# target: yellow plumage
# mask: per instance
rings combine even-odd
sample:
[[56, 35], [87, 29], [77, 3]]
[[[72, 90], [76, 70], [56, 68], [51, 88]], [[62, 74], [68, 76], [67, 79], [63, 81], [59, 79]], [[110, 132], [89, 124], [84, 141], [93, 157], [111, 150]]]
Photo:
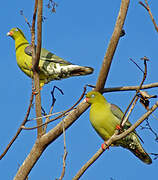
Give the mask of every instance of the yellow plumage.
[[[48, 83], [53, 80], [58, 80], [74, 76], [78, 76], [91, 74], [93, 72], [93, 68], [84, 66], [75, 65], [59, 57], [54, 54], [43, 48], [41, 50], [41, 54], [39, 64], [39, 70], [40, 84], [41, 88], [44, 84]], [[8, 34], [7, 35], [11, 36], [15, 41], [15, 46], [17, 63], [21, 70], [27, 75], [32, 78], [33, 78], [32, 64], [32, 49], [25, 37], [22, 31], [18, 28], [12, 28]]]
[[[120, 108], [113, 104], [108, 103], [104, 97], [104, 96], [99, 93], [99, 92], [92, 91], [86, 94], [86, 102], [90, 104], [91, 104], [90, 111], [90, 121], [92, 125], [96, 131], [102, 138], [102, 139], [106, 141], [114, 134], [116, 127], [116, 126], [120, 125], [120, 122], [123, 116], [123, 113]], [[129, 150], [136, 156], [145, 163], [147, 164], [151, 164], [152, 162], [151, 158], [149, 156], [145, 151], [142, 146], [136, 133], [137, 132], [131, 132], [131, 133], [122, 139], [118, 140], [112, 144], [116, 146], [121, 146]], [[127, 121], [123, 128], [123, 132], [131, 126], [131, 122]]]
[[[110, 104], [106, 104], [107, 102], [106, 101], [103, 103], [99, 101], [97, 102], [92, 104], [90, 110], [90, 121], [92, 125], [97, 132], [105, 141], [109, 139], [114, 133], [117, 124], [118, 126], [120, 122], [115, 116], [113, 116], [111, 115]], [[95, 113], [98, 112], [100, 113]], [[105, 107], [105, 103], [106, 105]], [[105, 120], [106, 118], [106, 122]]]

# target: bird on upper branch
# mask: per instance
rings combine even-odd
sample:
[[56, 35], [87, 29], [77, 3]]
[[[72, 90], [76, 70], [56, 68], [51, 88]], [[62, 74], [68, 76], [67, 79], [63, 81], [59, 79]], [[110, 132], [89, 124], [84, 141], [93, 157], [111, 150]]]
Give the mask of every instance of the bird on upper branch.
[[[89, 67], [76, 65], [69, 62], [59, 57], [54, 54], [43, 48], [41, 48], [41, 51], [39, 65], [38, 70], [39, 68], [40, 87], [41, 87], [45, 84], [49, 83], [49, 82], [54, 80], [58, 80], [70, 77], [77, 76], [87, 75], [93, 73], [93, 68]], [[15, 45], [16, 57], [17, 63], [21, 70], [28, 76], [32, 78], [33, 78], [32, 61], [32, 48], [28, 41], [26, 39], [22, 31], [18, 28], [13, 28], [6, 34], [11, 37], [15, 40]]]

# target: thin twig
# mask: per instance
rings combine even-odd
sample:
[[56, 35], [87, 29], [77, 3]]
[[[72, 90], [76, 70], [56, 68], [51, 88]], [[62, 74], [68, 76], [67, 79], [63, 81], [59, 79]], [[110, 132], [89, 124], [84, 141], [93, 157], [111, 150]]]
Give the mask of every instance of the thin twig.
[[140, 66], [131, 58], [129, 58], [139, 69], [141, 71], [144, 73], [144, 72]]
[[21, 9], [20, 14], [24, 17], [25, 21], [29, 27], [31, 31], [31, 26], [29, 22], [25, 16], [23, 12], [23, 9], [22, 11]]
[[20, 133], [22, 130], [22, 128], [20, 127], [24, 126], [27, 121], [28, 117], [29, 116], [32, 105], [34, 94], [32, 93], [30, 98], [30, 102], [27, 112], [23, 121], [17, 131], [15, 135], [7, 146], [3, 153], [0, 155], [0, 161], [2, 159], [10, 148], [11, 146], [17, 138]]
[[153, 156], [154, 156], [154, 160], [158, 159], [158, 153], [148, 153]]
[[144, 129], [149, 129], [155, 136], [155, 141], [158, 142], [158, 135], [153, 129], [150, 124], [148, 120], [146, 118], [146, 126], [145, 127], [141, 126], [142, 131]]
[[[32, 25], [31, 30], [31, 34], [34, 34], [35, 32], [35, 27], [36, 17], [38, 4], [38, 0], [35, 0], [35, 5], [33, 15]], [[31, 43], [32, 45], [33, 47], [33, 43]], [[32, 38], [34, 38], [33, 36]]]
[[50, 120], [49, 118], [52, 113], [54, 106], [55, 103], [53, 103], [50, 109], [49, 114], [44, 117], [46, 117], [46, 121], [44, 122], [47, 123], [44, 127], [44, 133], [46, 133], [46, 131], [47, 127], [48, 123], [47, 122], [51, 121]]
[[[101, 93], [115, 92], [122, 91], [133, 91], [137, 90], [139, 86], [122, 86], [118, 87], [113, 87], [105, 88], [101, 90]], [[141, 89], [141, 90], [144, 89], [148, 89], [158, 87], [158, 83], [157, 82], [155, 83], [147, 84], [142, 86]], [[95, 88], [96, 86], [88, 84], [86, 85], [93, 88]]]
[[129, 117], [135, 106], [137, 101], [138, 101], [138, 97], [137, 95], [132, 105], [127, 114], [125, 118], [123, 119], [122, 120], [121, 126], [123, 127], [128, 120]]
[[42, 118], [46, 118], [56, 115], [64, 113], [66, 111], [62, 111], [60, 112], [56, 112], [51, 114], [40, 116], [42, 117], [32, 118], [27, 120], [27, 122], [30, 121], [36, 120]]
[[[143, 2], [140, 1], [139, 4], [142, 5], [147, 11], [149, 13], [150, 17], [154, 25], [156, 31], [158, 32], [158, 27], [151, 12], [152, 14], [151, 10], [148, 4], [147, 0], [145, 0], [145, 4]], [[145, 5], [146, 4], [146, 5]]]
[[46, 122], [39, 126], [35, 126], [31, 128], [28, 128], [24, 126], [22, 126], [23, 129], [28, 130], [32, 130], [38, 128], [47, 124], [60, 118], [61, 118], [67, 114], [65, 113], [67, 113], [73, 109], [82, 99], [84, 96], [86, 91], [86, 87], [84, 87], [84, 90], [81, 96], [73, 106], [68, 109], [69, 110], [63, 111], [65, 112], [60, 115], [52, 119], [47, 122]]
[[125, 131], [124, 130], [124, 134], [122, 133], [118, 135], [117, 136], [115, 139], [116, 142], [117, 140], [122, 138], [126, 136], [131, 132], [135, 130], [144, 120], [158, 108], [158, 100], [146, 113], [142, 116], [141, 117], [138, 121]]
[[[136, 98], [136, 99], [135, 103], [133, 104], [136, 104], [136, 101], [139, 99], [135, 97], [137, 96], [137, 95], [141, 88], [146, 78], [147, 74], [147, 65], [146, 61], [148, 60], [144, 59], [144, 63], [145, 69], [143, 72], [143, 78], [137, 90], [136, 91], [136, 92], [133, 98], [127, 108], [121, 120], [120, 125], [122, 127], [123, 127], [123, 123], [122, 125], [123, 121], [125, 125], [126, 121], [127, 123], [128, 118], [129, 117], [125, 118], [126, 114], [133, 103], [135, 99]], [[132, 108], [134, 108], [134, 106], [131, 108], [131, 109], [129, 114], [128, 113], [128, 117], [130, 113], [131, 113], [133, 109]], [[138, 66], [141, 71], [142, 71], [140, 67], [135, 63], [137, 66], [137, 68]]]
[[[52, 91], [51, 92], [52, 98], [52, 102], [51, 107], [49, 113], [50, 115], [52, 113], [56, 100], [56, 99], [54, 95], [55, 89], [56, 89], [63, 95], [64, 95], [63, 91], [59, 88], [56, 86], [54, 86]], [[46, 134], [47, 125], [48, 125], [47, 123], [44, 127], [44, 131]], [[45, 122], [47, 122], [45, 123], [49, 122], [50, 118], [49, 120], [49, 117], [47, 117]]]
[[64, 143], [64, 149], [63, 162], [63, 167], [61, 175], [59, 179], [60, 180], [62, 180], [65, 174], [66, 164], [66, 158], [68, 153], [66, 147], [66, 142], [65, 129], [64, 120], [62, 121], [63, 125], [63, 129]]
[[148, 12], [149, 10], [149, 9], [143, 2], [139, 1], [139, 4], [143, 6]]

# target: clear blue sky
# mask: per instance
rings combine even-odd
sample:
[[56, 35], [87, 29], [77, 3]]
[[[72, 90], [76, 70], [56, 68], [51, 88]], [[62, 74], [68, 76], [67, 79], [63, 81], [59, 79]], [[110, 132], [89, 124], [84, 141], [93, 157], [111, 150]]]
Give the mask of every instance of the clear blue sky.
[[[83, 90], [83, 86], [88, 83], [95, 84], [107, 46], [113, 30], [120, 4], [120, 1], [86, 1], [82, 0], [78, 1], [73, 1], [59, 0], [55, 15], [51, 13], [46, 7], [47, 1], [44, 1], [44, 16], [47, 18], [43, 24], [43, 39], [42, 46], [62, 57], [76, 64], [90, 66], [95, 69], [94, 73], [89, 76], [66, 79], [61, 81], [54, 81], [45, 86], [42, 91], [42, 104], [48, 113], [51, 102], [51, 98], [50, 91], [54, 85], [59, 87], [65, 92], [63, 96], [56, 92], [57, 101], [54, 110], [55, 112], [67, 109], [78, 99]], [[30, 42], [30, 34], [29, 29], [23, 18], [20, 14], [21, 9], [31, 23], [34, 4], [32, 0], [23, 1], [19, 0], [12, 1], [2, 1], [0, 14], [1, 20], [1, 30], [0, 34], [1, 52], [1, 91], [0, 95], [1, 103], [0, 107], [1, 113], [0, 153], [2, 153], [7, 144], [15, 134], [20, 124], [23, 120], [28, 107], [31, 90], [31, 80], [23, 74], [17, 66], [15, 56], [14, 41], [5, 34], [13, 27], [20, 27], [23, 31]], [[143, 69], [143, 62], [138, 60], [145, 55], [151, 60], [148, 64], [148, 75], [145, 83], [157, 82], [158, 55], [157, 54], [158, 35], [153, 26], [148, 14], [138, 3], [138, 1], [131, 1], [128, 13], [124, 27], [126, 34], [120, 41], [116, 52], [114, 58], [106, 86], [109, 87], [127, 85], [138, 85], [142, 78], [142, 73], [138, 70], [134, 64], [129, 61], [129, 58], [133, 58]], [[88, 169], [81, 179], [86, 180], [106, 179], [125, 180], [141, 179], [145, 180], [157, 178], [157, 174], [158, 160], [153, 160], [153, 164], [149, 166], [144, 164], [132, 154], [128, 151], [122, 148], [110, 148]], [[71, 180], [76, 173], [100, 147], [102, 141], [92, 128], [89, 121], [89, 109], [66, 131], [66, 141], [68, 154], [66, 162], [66, 171], [65, 180]], [[19, 167], [30, 151], [36, 138], [36, 130], [32, 131], [22, 131], [22, 132], [7, 154], [0, 162], [0, 179], [7, 180], [12, 180]], [[62, 168], [63, 144], [63, 136], [62, 136], [49, 146], [31, 172], [29, 176], [29, 180], [48, 180], [57, 178], [60, 176]], [[119, 105], [124, 111], [133, 97], [134, 92], [106, 93], [105, 95], [108, 101]], [[143, 139], [145, 143], [143, 145], [147, 152], [153, 152], [158, 153], [158, 145], [154, 139], [154, 135], [147, 131], [143, 131], [137, 128], [138, 133]], [[146, 111], [139, 103], [130, 117], [132, 124]], [[158, 5], [158, 1], [152, 1], [151, 7], [153, 14], [158, 23], [158, 14], [157, 16]], [[154, 130], [158, 132], [158, 121], [150, 117], [150, 121]], [[157, 94], [157, 88], [147, 91], [152, 94]], [[54, 127], [59, 121], [49, 124], [49, 129]], [[31, 123], [27, 125], [33, 126], [35, 124]], [[154, 104], [155, 98], [150, 104]], [[154, 114], [158, 116], [157, 110]], [[33, 117], [34, 113], [30, 115]]]

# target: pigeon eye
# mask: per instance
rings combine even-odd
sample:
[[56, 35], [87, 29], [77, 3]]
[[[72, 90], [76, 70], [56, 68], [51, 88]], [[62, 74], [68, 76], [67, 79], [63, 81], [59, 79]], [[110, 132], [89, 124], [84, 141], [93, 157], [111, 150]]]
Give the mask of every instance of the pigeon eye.
[[96, 96], [93, 94], [90, 96], [93, 98]]

